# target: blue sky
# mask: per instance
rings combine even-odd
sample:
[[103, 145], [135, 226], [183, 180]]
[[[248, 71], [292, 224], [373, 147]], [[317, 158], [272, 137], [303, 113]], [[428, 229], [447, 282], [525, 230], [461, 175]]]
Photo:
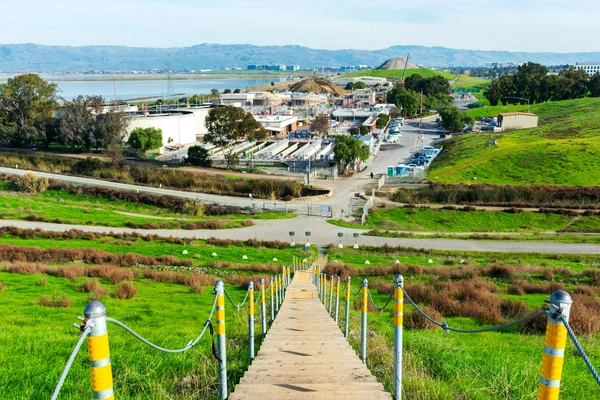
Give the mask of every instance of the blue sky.
[[593, 1], [571, 0], [506, 0], [502, 1], [476, 0], [320, 0], [212, 0], [105, 0], [97, 2], [78, 0], [0, 0], [0, 43], [30, 43], [68, 45], [102, 44], [153, 47], [178, 47], [204, 43], [249, 43], [259, 45], [296, 44], [314, 48], [337, 49], [379, 49], [400, 44], [490, 50], [577, 52], [582, 51], [599, 51], [600, 8]]

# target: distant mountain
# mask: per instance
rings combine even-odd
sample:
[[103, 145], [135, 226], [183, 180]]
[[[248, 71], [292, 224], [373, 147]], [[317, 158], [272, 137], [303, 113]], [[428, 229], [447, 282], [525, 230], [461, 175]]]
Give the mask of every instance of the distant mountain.
[[274, 64], [299, 65], [303, 68], [337, 67], [345, 65], [363, 65], [376, 66], [391, 58], [405, 56], [410, 53], [412, 62], [430, 67], [470, 67], [481, 66], [489, 62], [523, 62], [532, 61], [547, 65], [572, 64], [583, 61], [600, 61], [600, 52], [578, 53], [533, 53], [502, 51], [488, 51], [416, 46], [395, 46], [379, 50], [322, 50], [293, 45], [279, 46], [257, 46], [245, 44], [236, 45], [204, 44], [180, 48], [143, 48], [116, 46], [50, 46], [31, 44], [0, 44], [0, 71], [73, 71], [96, 70], [141, 70], [162, 69], [168, 61], [175, 70], [231, 68], [236, 67], [246, 68], [247, 64]]

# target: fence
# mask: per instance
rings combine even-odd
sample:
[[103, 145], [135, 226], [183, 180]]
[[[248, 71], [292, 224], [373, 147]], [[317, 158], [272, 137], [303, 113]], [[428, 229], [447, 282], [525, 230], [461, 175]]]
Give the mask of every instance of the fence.
[[361, 225], [364, 225], [368, 216], [369, 211], [370, 209], [373, 205], [374, 204], [375, 190], [373, 189], [371, 197], [369, 198], [363, 207], [363, 211], [361, 219]]
[[[248, 359], [250, 364], [255, 357], [255, 334], [254, 330], [255, 316], [255, 303], [260, 305], [261, 336], [264, 340], [269, 325], [273, 322], [284, 299], [286, 289], [291, 281], [292, 271], [310, 269], [315, 261], [314, 254], [301, 260], [294, 256], [291, 266], [283, 266], [281, 274], [271, 277], [268, 287], [270, 296], [270, 321], [267, 322], [266, 282], [261, 278], [259, 287], [255, 290], [253, 281], [249, 281], [246, 295], [243, 301], [236, 304], [229, 295], [223, 282], [219, 279], [215, 284], [215, 299], [206, 321], [199, 335], [187, 343], [184, 347], [177, 349], [165, 349], [151, 342], [137, 333], [125, 323], [109, 317], [105, 307], [100, 301], [93, 301], [87, 304], [84, 310], [84, 318], [78, 317], [84, 325], [75, 325], [81, 334], [67, 362], [51, 398], [53, 400], [57, 399], [76, 356], [85, 340], [87, 341], [91, 375], [91, 383], [94, 399], [114, 399], [114, 392], [107, 323], [118, 326], [146, 345], [156, 350], [167, 353], [182, 353], [192, 349], [197, 345], [208, 330], [213, 339], [212, 344], [212, 353], [218, 363], [219, 399], [224, 400], [228, 397], [226, 336], [225, 297], [238, 312], [247, 302], [248, 316]], [[213, 326], [213, 316], [215, 316], [216, 330]], [[215, 329], [217, 342], [214, 343]]]
[[[450, 327], [445, 321], [438, 322], [425, 313], [410, 297], [404, 289], [404, 279], [402, 275], [396, 275], [394, 279], [394, 290], [383, 306], [379, 306], [374, 302], [368, 287], [368, 280], [364, 278], [358, 291], [354, 292], [351, 286], [351, 277], [347, 277], [344, 287], [345, 296], [344, 337], [348, 338], [351, 294], [361, 295], [360, 310], [361, 315], [360, 342], [359, 354], [362, 361], [366, 364], [367, 356], [367, 318], [369, 301], [377, 311], [381, 312], [393, 303], [394, 348], [393, 375], [393, 394], [395, 399], [402, 399], [402, 344], [404, 304], [404, 298], [427, 320], [447, 333], [452, 332], [464, 334], [473, 334], [500, 330], [529, 321], [542, 315], [547, 315], [547, 321], [540, 376], [538, 387], [538, 399], [543, 400], [558, 399], [566, 346], [567, 336], [572, 340], [578, 352], [598, 385], [600, 385], [600, 377], [596, 371], [576, 337], [569, 324], [569, 319], [572, 302], [571, 296], [567, 292], [559, 290], [552, 293], [547, 307], [542, 307], [539, 311], [518, 320], [495, 326], [480, 329], [468, 330]], [[339, 322], [340, 277], [328, 276], [315, 267], [312, 271], [315, 275], [314, 280], [320, 300], [335, 321]], [[334, 290], [335, 292], [335, 307], [332, 307]]]

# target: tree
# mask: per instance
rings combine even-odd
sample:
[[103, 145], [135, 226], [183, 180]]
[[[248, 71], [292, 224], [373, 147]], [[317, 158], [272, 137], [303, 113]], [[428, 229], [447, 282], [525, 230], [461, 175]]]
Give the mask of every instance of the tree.
[[162, 146], [163, 141], [162, 136], [162, 130], [157, 128], [149, 127], [147, 128], [137, 128], [132, 131], [129, 135], [127, 142], [128, 145], [134, 149], [144, 152], [152, 149], [156, 149]]
[[597, 73], [593, 75], [588, 83], [588, 87], [590, 92], [590, 96], [593, 97], [600, 97], [600, 73]]
[[212, 161], [208, 150], [201, 146], [191, 146], [188, 150], [188, 155], [185, 161], [186, 163], [191, 165], [205, 167], [209, 168], [212, 167]]
[[341, 165], [343, 165], [343, 170], [345, 171], [351, 162], [368, 160], [370, 153], [369, 146], [357, 139], [351, 136], [340, 136], [342, 135], [336, 137], [336, 142], [334, 150], [335, 160]]
[[351, 91], [355, 89], [355, 85], [354, 82], [348, 82], [346, 86], [345, 85], [345, 90], [351, 90]]
[[452, 132], [460, 132], [464, 129], [465, 125], [472, 125], [474, 121], [472, 116], [462, 112], [456, 107], [446, 107], [441, 109], [439, 113], [442, 120], [443, 128]]
[[404, 82], [404, 88], [408, 90], [412, 90], [418, 92], [420, 92], [422, 88], [422, 83], [423, 79], [422, 75], [418, 74], [414, 74], [407, 77]]
[[366, 83], [361, 81], [359, 81], [354, 84], [354, 89], [365, 89], [366, 87]]
[[211, 89], [211, 93], [214, 97], [215, 96], [219, 95], [219, 90], [215, 88]]
[[401, 108], [405, 116], [411, 116], [415, 114], [419, 107], [420, 99], [418, 93], [412, 90], [407, 90], [399, 86], [397, 86], [389, 92], [387, 96], [387, 102], [395, 104], [397, 107]]
[[380, 114], [376, 122], [376, 126], [379, 130], [380, 129], [384, 128], [388, 124], [390, 117], [386, 114]]
[[329, 120], [328, 116], [324, 115], [319, 115], [312, 121], [311, 126], [311, 131], [317, 132], [322, 134], [326, 134], [328, 132], [329, 126]]
[[10, 141], [14, 145], [22, 145], [45, 140], [45, 128], [50, 126], [49, 121], [52, 117], [52, 111], [56, 108], [57, 85], [49, 83], [35, 74], [27, 74], [8, 79], [7, 83], [0, 85], [0, 123], [3, 139]]
[[127, 115], [119, 108], [111, 108], [109, 111], [98, 116], [97, 121], [97, 135], [100, 139], [105, 150], [105, 154], [110, 158], [113, 164], [117, 164], [123, 160], [123, 141], [126, 135], [129, 122]]
[[230, 169], [237, 163], [238, 157], [232, 150], [233, 144], [243, 137], [247, 140], [260, 140], [266, 138], [266, 131], [262, 125], [249, 113], [245, 113], [242, 108], [230, 106], [212, 108], [205, 119], [205, 126], [208, 131], [204, 138], [205, 142], [213, 144], [224, 149], [225, 158]]
[[98, 97], [88, 97], [80, 96], [64, 105], [61, 109], [59, 115], [58, 133], [60, 142], [72, 150], [77, 149], [89, 149], [93, 147], [98, 148], [100, 145], [97, 135], [96, 116], [99, 114], [102, 103], [102, 98]]
[[235, 93], [236, 93], [236, 94], [241, 92], [239, 88], [237, 88], [232, 92]]
[[226, 89], [222, 92], [225, 94], [230, 94], [231, 92], [231, 90], [230, 89]]

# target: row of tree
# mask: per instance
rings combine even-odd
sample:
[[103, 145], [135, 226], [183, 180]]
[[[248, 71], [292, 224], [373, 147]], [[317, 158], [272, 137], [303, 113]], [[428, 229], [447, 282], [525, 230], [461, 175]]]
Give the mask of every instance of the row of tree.
[[520, 66], [514, 75], [506, 75], [492, 81], [489, 88], [483, 93], [493, 107], [501, 103], [505, 104], [516, 103], [526, 103], [528, 99], [531, 104], [544, 102], [552, 100], [556, 101], [580, 98], [587, 96], [600, 97], [600, 74], [596, 74], [590, 78], [584, 70], [571, 68], [564, 70], [557, 74], [548, 74], [548, 68], [542, 65], [530, 62]]
[[426, 78], [418, 74], [414, 74], [405, 79], [404, 83], [398, 82], [392, 90], [387, 94], [387, 102], [393, 104], [402, 109], [403, 116], [414, 116], [419, 109], [438, 109], [452, 104], [451, 87], [447, 79], [438, 75], [428, 78]]

